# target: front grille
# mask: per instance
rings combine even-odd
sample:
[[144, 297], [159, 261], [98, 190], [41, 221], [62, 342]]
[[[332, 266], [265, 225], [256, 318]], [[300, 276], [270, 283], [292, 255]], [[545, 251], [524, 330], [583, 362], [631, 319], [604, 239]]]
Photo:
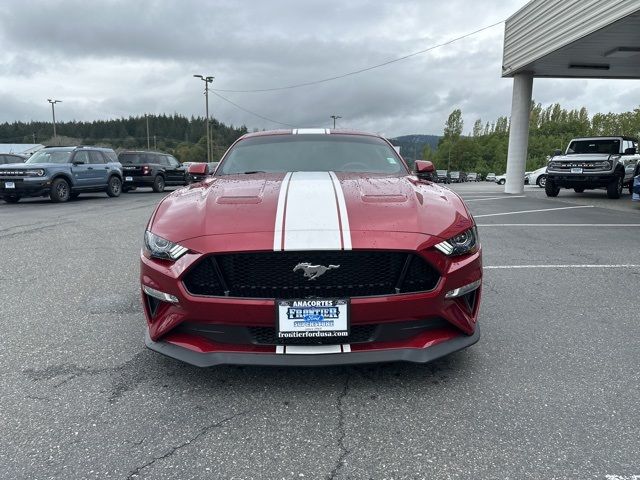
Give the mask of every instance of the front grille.
[[326, 337], [292, 338], [281, 339], [277, 337], [276, 328], [264, 326], [247, 326], [186, 322], [181, 323], [174, 331], [180, 333], [206, 338], [218, 343], [253, 345], [311, 345], [334, 344], [356, 344], [404, 340], [411, 338], [428, 330], [453, 328], [450, 324], [441, 318], [429, 318], [429, 319], [405, 321], [377, 324], [361, 324], [351, 325], [349, 337]]
[[[225, 296], [251, 298], [277, 298], [281, 299], [312, 298], [357, 297], [428, 291], [434, 289], [439, 279], [439, 273], [420, 257], [412, 253], [385, 251], [303, 251], [299, 252], [263, 252], [214, 255], [205, 257], [188, 272], [184, 279], [184, 285], [191, 294], [207, 296]], [[294, 272], [294, 267], [302, 263], [325, 266], [335, 265], [340, 267], [328, 270], [322, 275], [312, 280], [304, 277], [304, 268]]]
[[602, 171], [607, 171], [611, 168], [602, 166], [600, 161], [598, 162], [565, 162], [559, 163], [548, 170], [555, 171], [568, 171], [572, 168], [583, 168], [583, 170]]
[[21, 177], [25, 177], [29, 176], [28, 173], [23, 170], [4, 170], [0, 169], [0, 177], [12, 178]]

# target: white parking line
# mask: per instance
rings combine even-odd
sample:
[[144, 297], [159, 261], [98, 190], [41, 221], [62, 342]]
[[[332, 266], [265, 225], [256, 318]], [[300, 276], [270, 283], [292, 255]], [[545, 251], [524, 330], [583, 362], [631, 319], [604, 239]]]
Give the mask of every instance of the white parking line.
[[569, 223], [563, 224], [545, 224], [523, 223], [503, 223], [499, 224], [477, 224], [478, 227], [624, 227], [635, 228], [640, 227], [640, 224], [573, 224]]
[[514, 265], [492, 266], [484, 266], [483, 268], [487, 270], [510, 269], [550, 269], [548, 268], [557, 269], [588, 268], [610, 269], [631, 268], [640, 268], [640, 264], [625, 264], [605, 265], [585, 264], [563, 265]]
[[552, 211], [565, 210], [572, 209], [589, 208], [593, 208], [593, 205], [587, 205], [585, 206], [581, 206], [563, 207], [544, 209], [531, 210], [510, 212], [497, 213], [480, 215], [474, 215], [474, 218], [488, 217], [495, 216], [510, 215], [526, 213], [534, 213]]
[[513, 199], [511, 198], [525, 198], [527, 197], [523, 195], [521, 196], [512, 196], [492, 197], [488, 197], [469, 199], [463, 199], [467, 202], [479, 201], [492, 200]]
[[463, 194], [469, 194], [473, 196], [476, 195], [495, 195], [500, 193], [504, 193], [505, 192], [485, 191], [479, 191], [465, 190], [461, 190], [449, 189], [451, 190], [458, 193]]

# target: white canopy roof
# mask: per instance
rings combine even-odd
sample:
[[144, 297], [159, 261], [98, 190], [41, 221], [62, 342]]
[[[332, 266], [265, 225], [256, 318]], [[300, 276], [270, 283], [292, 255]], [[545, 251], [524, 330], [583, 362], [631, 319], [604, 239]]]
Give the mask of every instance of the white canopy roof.
[[640, 78], [640, 0], [532, 0], [506, 21], [503, 58], [502, 77], [510, 77], [519, 72], [528, 72], [537, 77], [616, 78]]
[[5, 153], [15, 153], [29, 155], [34, 153], [45, 147], [40, 144], [6, 144], [0, 143], [0, 154]]

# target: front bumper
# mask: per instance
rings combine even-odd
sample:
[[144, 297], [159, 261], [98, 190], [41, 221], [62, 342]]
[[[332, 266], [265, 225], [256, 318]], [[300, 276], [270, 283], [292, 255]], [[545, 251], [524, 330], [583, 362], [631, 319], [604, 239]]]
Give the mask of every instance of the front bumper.
[[[343, 345], [333, 345], [322, 346], [312, 347], [289, 349], [296, 353], [287, 353], [287, 346], [280, 348], [275, 347], [270, 351], [250, 351], [234, 350], [230, 344], [217, 351], [206, 352], [194, 350], [181, 345], [177, 342], [153, 341], [147, 331], [145, 338], [145, 343], [148, 348], [169, 357], [200, 367], [208, 367], [226, 364], [241, 365], [284, 366], [324, 366], [392, 362], [427, 363], [475, 344], [480, 338], [479, 326], [476, 326], [474, 333], [470, 335], [459, 335], [432, 345], [428, 342], [421, 347], [416, 346], [391, 348], [354, 350], [355, 345], [347, 348]], [[339, 353], [320, 353], [328, 349], [322, 347], [338, 347]]]
[[[468, 297], [447, 298], [446, 293], [482, 279], [481, 250], [467, 256], [450, 258], [433, 248], [439, 239], [416, 234], [407, 235], [400, 245], [393, 233], [367, 232], [367, 241], [380, 246], [395, 244], [391, 249], [418, 253], [440, 273], [440, 279], [432, 291], [365, 297], [351, 297], [350, 302], [351, 329], [379, 328], [387, 333], [365, 339], [349, 338], [344, 345], [314, 345], [299, 355], [298, 346], [286, 345], [247, 336], [246, 331], [253, 329], [275, 330], [276, 324], [275, 303], [273, 299], [190, 295], [182, 280], [191, 267], [204, 255], [193, 251], [213, 251], [221, 253], [234, 247], [238, 251], [255, 250], [243, 244], [261, 244], [260, 236], [272, 242], [272, 233], [214, 236], [201, 240], [202, 244], [183, 242], [191, 251], [175, 262], [158, 261], [141, 255], [141, 284], [170, 295], [175, 301], [152, 301], [143, 291], [143, 303], [147, 326], [147, 346], [153, 350], [198, 366], [207, 366], [232, 363], [262, 365], [324, 365], [399, 361], [426, 362], [473, 344], [478, 340], [477, 323], [482, 287], [478, 287], [470, 304]], [[392, 330], [411, 330], [401, 323], [424, 322], [422, 326], [405, 335], [387, 334]], [[326, 347], [343, 348], [333, 353]]]
[[[46, 196], [50, 192], [51, 184], [50, 180], [41, 178], [25, 179], [19, 178], [21, 179], [0, 179], [0, 198], [7, 196], [32, 197]], [[15, 187], [13, 188], [6, 188], [6, 183], [13, 183]]]
[[617, 175], [611, 172], [596, 173], [571, 174], [567, 173], [547, 172], [547, 179], [552, 181], [559, 187], [576, 188], [594, 188], [605, 187], [618, 178]]

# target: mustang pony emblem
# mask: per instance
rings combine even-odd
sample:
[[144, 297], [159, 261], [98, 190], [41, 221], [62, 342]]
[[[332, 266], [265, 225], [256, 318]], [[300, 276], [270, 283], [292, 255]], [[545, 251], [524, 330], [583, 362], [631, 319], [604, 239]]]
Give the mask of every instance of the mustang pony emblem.
[[300, 263], [295, 266], [293, 270], [295, 272], [301, 269], [304, 271], [304, 277], [309, 279], [309, 281], [314, 280], [322, 275], [328, 271], [332, 269], [336, 269], [340, 267], [340, 265], [329, 265], [328, 267], [321, 265], [313, 265], [309, 263], [305, 262], [306, 263]]

